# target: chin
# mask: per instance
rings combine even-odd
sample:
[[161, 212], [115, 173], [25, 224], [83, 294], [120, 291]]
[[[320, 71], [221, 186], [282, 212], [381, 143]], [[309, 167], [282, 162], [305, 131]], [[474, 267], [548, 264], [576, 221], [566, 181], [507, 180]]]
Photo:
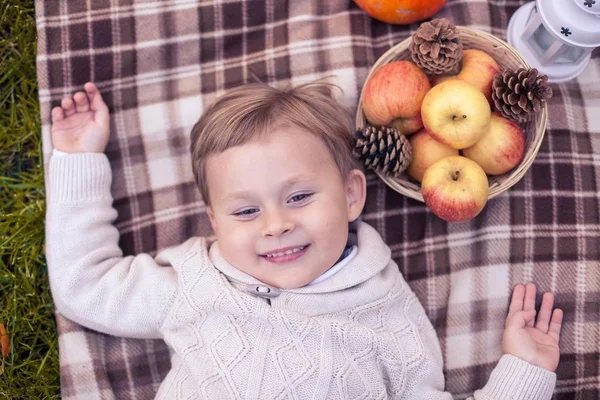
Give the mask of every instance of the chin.
[[295, 289], [300, 288], [307, 285], [307, 284], [311, 282], [306, 283], [290, 282], [286, 282], [279, 285], [272, 285], [274, 286], [281, 289]]
[[290, 271], [291, 275], [295, 275], [288, 277], [281, 277], [278, 279], [271, 280], [271, 283], [265, 282], [271, 286], [276, 287], [282, 289], [295, 289], [300, 288], [307, 285], [317, 277], [299, 277], [294, 271]]
[[307, 265], [290, 266], [291, 268], [275, 272], [271, 270], [268, 276], [271, 279], [264, 279], [257, 278], [266, 284], [281, 289], [295, 289], [303, 287], [309, 284], [323, 273], [319, 273], [315, 274], [314, 271], [306, 271]]

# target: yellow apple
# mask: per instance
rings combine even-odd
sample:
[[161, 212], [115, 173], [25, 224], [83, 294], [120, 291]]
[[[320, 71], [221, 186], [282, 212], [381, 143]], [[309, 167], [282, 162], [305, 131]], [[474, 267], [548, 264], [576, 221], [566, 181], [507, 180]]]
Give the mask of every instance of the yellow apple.
[[430, 208], [435, 215], [449, 222], [456, 222], [465, 221], [474, 217], [479, 214], [487, 202], [488, 194], [488, 182], [486, 174], [477, 163], [463, 156], [450, 156], [442, 159], [433, 164], [425, 171], [421, 187], [422, 194], [426, 205]]
[[423, 129], [414, 135], [410, 136], [409, 140], [412, 150], [412, 158], [407, 171], [408, 175], [417, 181], [421, 182], [426, 169], [435, 162], [445, 157], [459, 154], [458, 150], [452, 148], [444, 144], [433, 139], [426, 129]]
[[[462, 154], [466, 157], [478, 163], [487, 174], [494, 175], [504, 174], [519, 164], [523, 157], [525, 148], [525, 139], [523, 131], [519, 125], [495, 112], [491, 116], [489, 128], [482, 138], [472, 146], [462, 150]], [[414, 146], [413, 148], [413, 157], [414, 155]]]
[[460, 149], [468, 147], [476, 143], [483, 135], [487, 131], [491, 115], [491, 108], [485, 97], [475, 86], [458, 79], [449, 79], [435, 86], [428, 91], [422, 103], [421, 114], [424, 126], [433, 138], [455, 149]]
[[401, 133], [406, 134], [414, 133], [423, 127], [420, 115], [423, 98], [431, 87], [427, 76], [415, 63], [408, 61], [394, 61], [380, 67], [367, 81], [363, 90], [362, 101], [363, 111], [367, 120], [373, 125], [379, 126], [386, 125], [391, 125], [399, 129]]

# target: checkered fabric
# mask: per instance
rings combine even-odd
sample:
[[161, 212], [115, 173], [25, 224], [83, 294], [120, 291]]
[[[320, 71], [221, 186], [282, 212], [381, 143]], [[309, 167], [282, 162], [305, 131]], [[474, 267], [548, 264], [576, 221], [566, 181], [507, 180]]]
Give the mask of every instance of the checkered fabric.
[[[113, 166], [113, 194], [121, 245], [126, 255], [147, 252], [155, 255], [157, 249], [176, 244], [193, 235], [211, 235], [205, 208], [193, 180], [189, 155], [189, 130], [205, 108], [226, 90], [256, 79], [275, 85], [302, 82], [329, 75], [345, 92], [339, 99], [353, 110], [370, 67], [388, 49], [415, 31], [418, 25], [392, 26], [367, 17], [351, 0], [225, 0], [203, 1], [189, 0], [151, 1], [115, 0], [36, 0], [38, 39], [38, 74], [45, 164], [51, 155], [50, 111], [64, 95], [71, 95], [89, 80], [96, 82], [111, 110], [111, 140], [106, 152]], [[512, 286], [520, 282], [535, 281], [542, 291], [553, 291], [565, 315], [555, 399], [598, 399], [600, 392], [600, 53], [597, 48], [587, 69], [576, 81], [552, 85], [554, 96], [549, 103], [549, 126], [539, 154], [525, 177], [507, 192], [490, 201], [482, 213], [470, 222], [449, 224], [435, 217], [424, 205], [394, 192], [371, 173], [368, 177], [368, 200], [363, 218], [382, 234], [407, 281], [418, 295], [438, 333], [444, 354], [447, 389], [460, 399], [483, 385], [501, 354], [500, 341]], [[57, 315], [63, 399], [151, 399], [169, 368], [169, 352], [163, 342], [109, 337], [86, 329]], [[508, 20], [524, 0], [451, 0], [437, 16], [505, 38]]]

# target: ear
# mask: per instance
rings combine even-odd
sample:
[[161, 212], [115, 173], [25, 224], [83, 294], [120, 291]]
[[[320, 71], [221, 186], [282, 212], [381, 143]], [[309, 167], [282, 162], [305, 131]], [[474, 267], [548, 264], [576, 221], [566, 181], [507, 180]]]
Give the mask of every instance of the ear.
[[207, 214], [209, 218], [210, 223], [214, 233], [215, 231], [216, 233], [216, 222], [214, 214], [214, 212], [212, 209], [212, 207], [208, 206], [207, 209]]
[[361, 214], [365, 204], [366, 198], [366, 178], [363, 172], [357, 169], [353, 169], [347, 176], [345, 185], [348, 209], [348, 216], [349, 222], [356, 220]]

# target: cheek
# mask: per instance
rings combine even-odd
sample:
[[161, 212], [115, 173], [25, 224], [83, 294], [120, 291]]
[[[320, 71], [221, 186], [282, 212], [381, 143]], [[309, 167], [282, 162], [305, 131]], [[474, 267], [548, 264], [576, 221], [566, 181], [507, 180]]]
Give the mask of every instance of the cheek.
[[340, 240], [344, 241], [342, 236], [347, 232], [348, 223], [347, 216], [347, 211], [345, 207], [345, 203], [341, 206], [339, 202], [333, 202], [329, 204], [325, 204], [317, 211], [309, 212], [306, 219], [310, 224], [311, 234], [314, 235], [319, 236], [323, 243], [331, 245]]
[[217, 233], [217, 238], [220, 248], [227, 259], [238, 259], [247, 255], [248, 251], [253, 251], [252, 232], [249, 224], [228, 223], [220, 225], [220, 229]]

